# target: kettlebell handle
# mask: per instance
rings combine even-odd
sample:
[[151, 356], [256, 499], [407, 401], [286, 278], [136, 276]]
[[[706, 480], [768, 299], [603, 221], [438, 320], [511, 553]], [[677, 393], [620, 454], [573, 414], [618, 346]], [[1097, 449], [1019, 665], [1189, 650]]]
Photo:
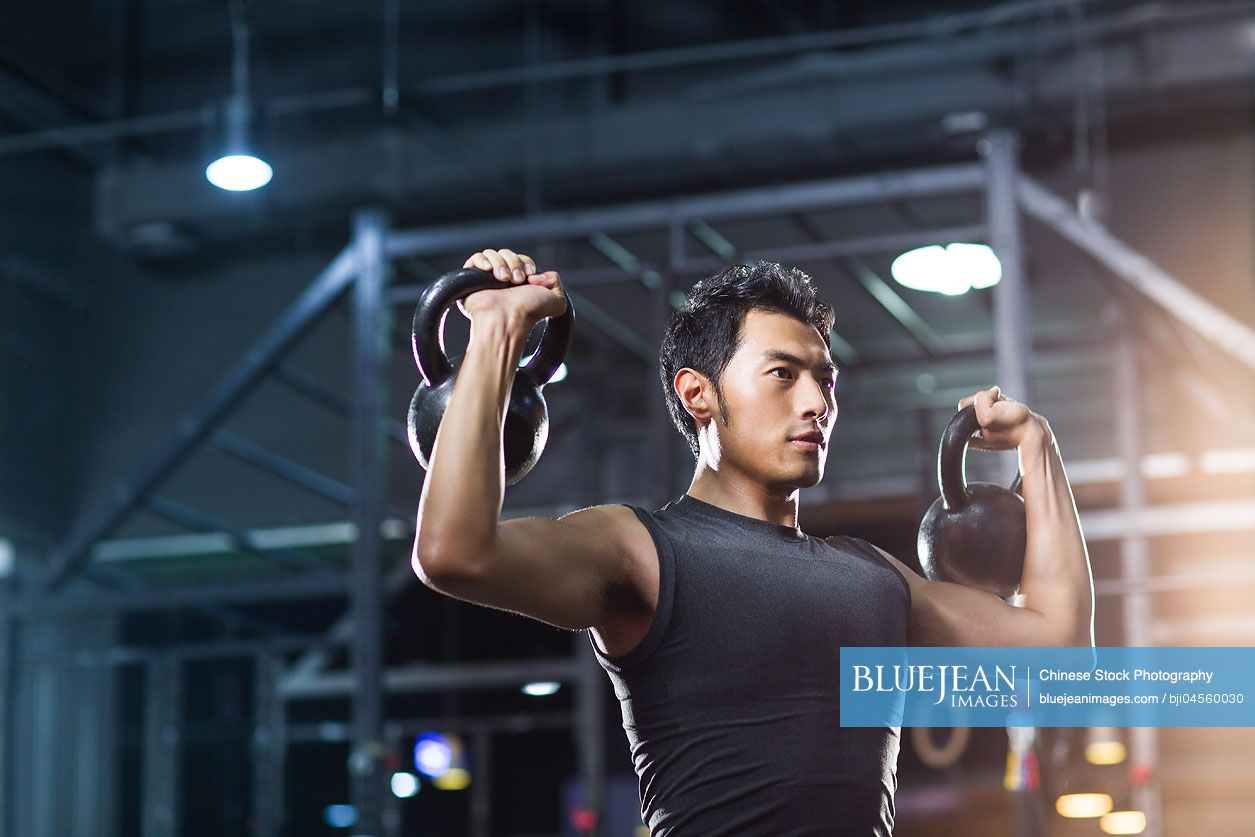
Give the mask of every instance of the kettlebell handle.
[[[413, 355], [416, 363], [428, 386], [436, 387], [448, 378], [452, 370], [444, 350], [443, 327], [449, 308], [458, 300], [480, 290], [507, 289], [514, 286], [476, 268], [464, 268], [443, 274], [425, 290], [415, 310], [411, 335]], [[571, 303], [569, 298], [563, 315], [545, 320], [539, 349], [520, 371], [526, 372], [538, 388], [543, 388], [566, 356], [570, 344], [574, 315]]]
[[[940, 491], [947, 510], [958, 511], [968, 506], [969, 496], [965, 470], [966, 453], [970, 439], [980, 428], [974, 404], [959, 411], [950, 421], [943, 434], [938, 457], [938, 479]], [[1018, 474], [1009, 490], [1021, 494], [1021, 478]]]

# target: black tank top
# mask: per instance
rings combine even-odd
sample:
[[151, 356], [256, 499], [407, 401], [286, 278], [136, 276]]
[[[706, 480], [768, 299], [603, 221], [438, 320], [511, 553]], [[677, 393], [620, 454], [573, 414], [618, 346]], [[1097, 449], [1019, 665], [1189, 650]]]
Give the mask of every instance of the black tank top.
[[655, 513], [631, 507], [654, 538], [660, 569], [657, 607], [645, 637], [627, 655], [611, 657], [592, 647], [615, 688], [639, 784], [643, 818], [654, 837], [733, 835], [891, 835], [900, 728], [842, 728], [839, 724], [841, 646], [905, 646], [911, 591], [896, 569], [866, 541], [845, 536], [820, 541], [792, 527], [733, 513], [684, 494]]

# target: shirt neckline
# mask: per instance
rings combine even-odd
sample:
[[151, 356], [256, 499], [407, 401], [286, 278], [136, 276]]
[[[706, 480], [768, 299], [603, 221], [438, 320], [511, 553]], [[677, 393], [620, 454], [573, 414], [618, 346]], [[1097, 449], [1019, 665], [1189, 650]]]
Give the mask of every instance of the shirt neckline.
[[776, 523], [740, 514], [705, 502], [685, 493], [670, 504], [676, 508], [735, 525], [792, 542], [804, 541], [808, 538], [799, 527]]

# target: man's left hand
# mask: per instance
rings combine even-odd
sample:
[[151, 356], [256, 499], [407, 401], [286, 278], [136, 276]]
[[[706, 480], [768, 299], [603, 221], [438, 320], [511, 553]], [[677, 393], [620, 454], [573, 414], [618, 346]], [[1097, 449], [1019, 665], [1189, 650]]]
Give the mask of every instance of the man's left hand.
[[1034, 413], [1025, 405], [1002, 394], [998, 385], [986, 390], [980, 391], [961, 400], [958, 406], [959, 411], [974, 403], [980, 428], [969, 440], [969, 447], [991, 451], [1016, 449], [1042, 430], [1041, 417]]

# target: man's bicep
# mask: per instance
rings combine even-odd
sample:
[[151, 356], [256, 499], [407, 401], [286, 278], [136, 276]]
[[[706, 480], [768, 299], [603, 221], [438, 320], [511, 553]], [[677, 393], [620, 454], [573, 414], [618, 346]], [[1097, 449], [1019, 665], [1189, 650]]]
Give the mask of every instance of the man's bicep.
[[918, 615], [912, 614], [913, 625], [912, 644], [955, 646], [1055, 646], [1071, 644], [1042, 613], [1028, 608], [1015, 606], [988, 592], [950, 582], [925, 580]]
[[523, 518], [499, 522], [492, 552], [469, 562], [467, 572], [435, 580], [432, 586], [444, 593], [466, 601], [515, 612], [561, 628], [578, 629], [603, 624], [611, 597], [626, 573], [627, 555], [620, 534], [622, 524], [612, 507], [595, 507], [575, 512], [559, 520], [543, 518]]
[[955, 646], [1013, 646], [1062, 644], [1042, 614], [1026, 608], [1016, 607], [988, 592], [948, 582], [931, 580], [919, 574], [884, 550], [875, 547], [905, 578], [911, 591], [912, 605], [908, 629], [908, 642], [912, 645]]

